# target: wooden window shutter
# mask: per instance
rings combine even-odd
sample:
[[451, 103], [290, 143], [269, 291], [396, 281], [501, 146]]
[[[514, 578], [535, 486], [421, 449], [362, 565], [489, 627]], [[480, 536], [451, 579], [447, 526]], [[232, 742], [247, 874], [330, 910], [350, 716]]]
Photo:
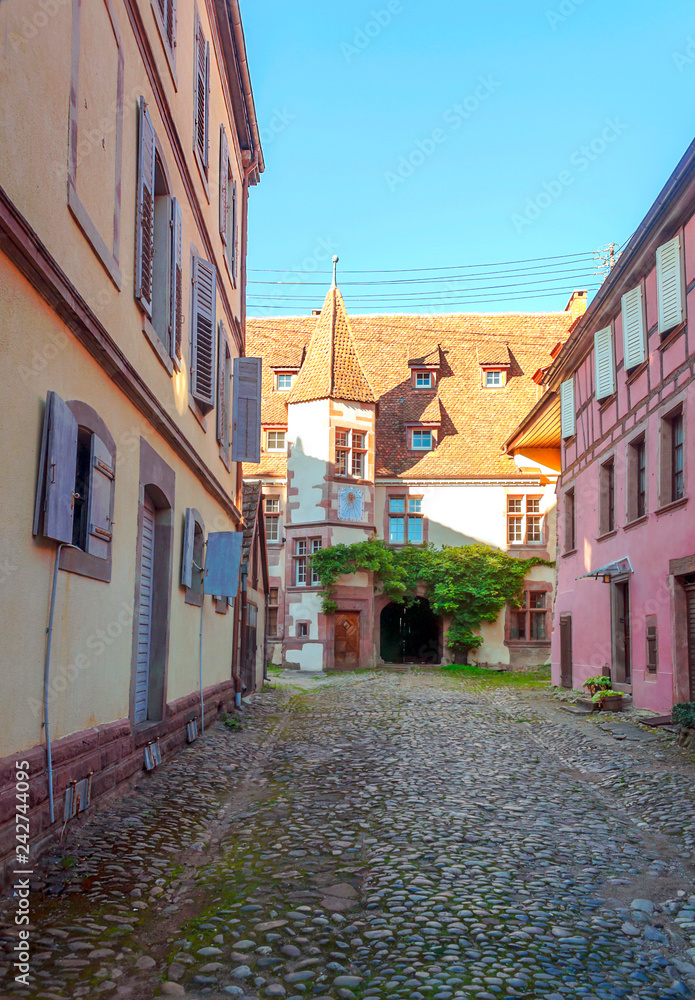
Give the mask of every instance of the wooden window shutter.
[[182, 556], [181, 581], [181, 585], [187, 588], [192, 588], [193, 560], [194, 554], [195, 520], [195, 511], [191, 508], [186, 508], [185, 519]]
[[612, 328], [609, 326], [595, 332], [594, 339], [595, 371], [596, 385], [596, 398], [600, 400], [605, 399], [615, 392], [615, 368], [613, 352], [613, 343]]
[[136, 253], [136, 282], [135, 295], [150, 319], [152, 315], [154, 239], [155, 133], [145, 100], [141, 97], [139, 121]]
[[199, 16], [196, 12], [195, 28], [196, 32], [195, 41], [195, 52], [196, 66], [194, 99], [195, 103], [195, 132], [194, 141], [198, 148], [205, 170], [208, 166], [208, 126], [209, 104], [209, 43], [206, 42]]
[[170, 258], [171, 262], [170, 277], [170, 341], [172, 356], [180, 361], [182, 357], [183, 294], [182, 269], [182, 216], [180, 206], [176, 199], [172, 197], [171, 210], [171, 241]]
[[574, 387], [574, 379], [571, 378], [564, 381], [560, 387], [561, 413], [561, 433], [563, 439], [571, 437], [575, 434], [576, 426], [575, 398]]
[[230, 365], [231, 355], [227, 336], [224, 324], [220, 321], [218, 331], [217, 407], [217, 421], [216, 425], [217, 439], [224, 449], [228, 449], [229, 438], [230, 414], [229, 410], [230, 396]]
[[109, 554], [109, 548], [112, 537], [113, 505], [114, 499], [115, 471], [113, 459], [106, 445], [96, 434], [92, 434], [91, 445], [88, 506], [88, 527], [86, 549], [87, 553], [106, 559]]
[[47, 397], [42, 436], [39, 472], [35, 507], [33, 532], [60, 542], [71, 543], [73, 538], [74, 497], [76, 470], [78, 423], [66, 403], [54, 391], [49, 391]]
[[645, 327], [642, 286], [639, 285], [623, 295], [621, 299], [624, 355], [624, 366], [627, 371], [636, 367], [644, 361], [646, 356]]
[[656, 249], [657, 278], [658, 322], [659, 333], [663, 334], [677, 326], [683, 321], [683, 285], [680, 235]]
[[234, 358], [233, 397], [233, 407], [232, 462], [260, 463], [262, 358]]
[[166, 22], [165, 25], [167, 40], [171, 49], [174, 50], [176, 43], [177, 5], [177, 0], [167, 0]]
[[232, 255], [232, 276], [235, 283], [237, 279], [238, 255], [238, 192], [236, 179], [234, 180], [232, 194], [232, 233], [231, 237], [232, 243], [231, 251]]
[[646, 665], [648, 673], [656, 673], [658, 669], [658, 642], [657, 619], [656, 615], [648, 615], [646, 618]]
[[194, 257], [193, 292], [193, 308], [191, 338], [191, 392], [198, 403], [206, 410], [214, 406], [215, 381], [216, 325], [216, 273], [214, 265], [199, 257]]
[[222, 124], [220, 130], [220, 170], [219, 193], [219, 230], [224, 244], [227, 243], [228, 190], [229, 168], [229, 147], [224, 125]]
[[203, 161], [206, 171], [209, 165], [209, 97], [210, 89], [209, 85], [210, 65], [210, 44], [206, 41], [205, 48], [205, 74], [204, 97], [204, 138]]

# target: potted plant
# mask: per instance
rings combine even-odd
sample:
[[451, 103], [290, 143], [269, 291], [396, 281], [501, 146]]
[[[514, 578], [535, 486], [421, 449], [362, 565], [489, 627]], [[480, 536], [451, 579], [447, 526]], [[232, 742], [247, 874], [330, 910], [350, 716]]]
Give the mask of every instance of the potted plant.
[[677, 741], [679, 745], [689, 749], [695, 748], [695, 702], [687, 702], [674, 705], [672, 711], [672, 722], [678, 726], [678, 734]]
[[604, 675], [597, 675], [599, 676], [590, 677], [586, 679], [583, 686], [585, 687], [592, 696], [601, 691], [607, 690], [612, 688], [612, 684], [610, 678]]
[[607, 711], [618, 712], [622, 711], [622, 699], [624, 696], [622, 692], [614, 690], [610, 688], [606, 688], [595, 692], [591, 700], [597, 703], [600, 711]]

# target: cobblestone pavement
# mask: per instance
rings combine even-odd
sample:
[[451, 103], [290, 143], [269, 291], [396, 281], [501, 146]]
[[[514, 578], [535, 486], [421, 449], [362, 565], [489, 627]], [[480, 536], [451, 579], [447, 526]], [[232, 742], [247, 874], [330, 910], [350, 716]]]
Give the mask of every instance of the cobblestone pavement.
[[675, 746], [672, 736], [637, 729], [619, 742], [600, 719], [566, 716], [545, 696], [510, 685], [464, 681], [439, 672], [406, 674], [356, 674], [259, 695], [241, 732], [218, 725], [137, 789], [65, 837], [61, 846], [43, 859], [32, 897], [32, 987], [13, 989], [12, 949], [16, 941], [11, 898], [0, 909], [5, 995], [38, 998], [149, 998], [160, 995], [221, 998], [495, 1000], [499, 998], [681, 998], [695, 994], [695, 885], [692, 757]]

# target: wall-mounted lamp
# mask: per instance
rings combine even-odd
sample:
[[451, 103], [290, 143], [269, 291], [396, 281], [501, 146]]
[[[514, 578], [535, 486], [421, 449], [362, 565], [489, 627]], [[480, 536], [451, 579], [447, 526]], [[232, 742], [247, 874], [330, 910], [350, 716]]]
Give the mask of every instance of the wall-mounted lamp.
[[603, 582], [606, 583], [611, 583], [612, 578], [610, 574], [604, 574], [603, 577]]

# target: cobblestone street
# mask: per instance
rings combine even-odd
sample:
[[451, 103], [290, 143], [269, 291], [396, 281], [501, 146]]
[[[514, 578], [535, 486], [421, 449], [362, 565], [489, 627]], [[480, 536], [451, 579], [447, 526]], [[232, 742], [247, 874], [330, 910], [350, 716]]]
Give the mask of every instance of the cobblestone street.
[[546, 1000], [634, 997], [666, 1000], [695, 994], [695, 817], [692, 756], [675, 746], [673, 735], [636, 728], [610, 734], [603, 719], [567, 716], [545, 692], [495, 679], [483, 682], [436, 671], [389, 674], [359, 673], [297, 684], [286, 677], [249, 708], [238, 732], [219, 724], [117, 803], [102, 809], [41, 860], [32, 898], [32, 988], [16, 988], [10, 962], [16, 938], [12, 899], [3, 900], [4, 995], [49, 998], [174, 996], [260, 998], [483, 1000], [514, 996]]

